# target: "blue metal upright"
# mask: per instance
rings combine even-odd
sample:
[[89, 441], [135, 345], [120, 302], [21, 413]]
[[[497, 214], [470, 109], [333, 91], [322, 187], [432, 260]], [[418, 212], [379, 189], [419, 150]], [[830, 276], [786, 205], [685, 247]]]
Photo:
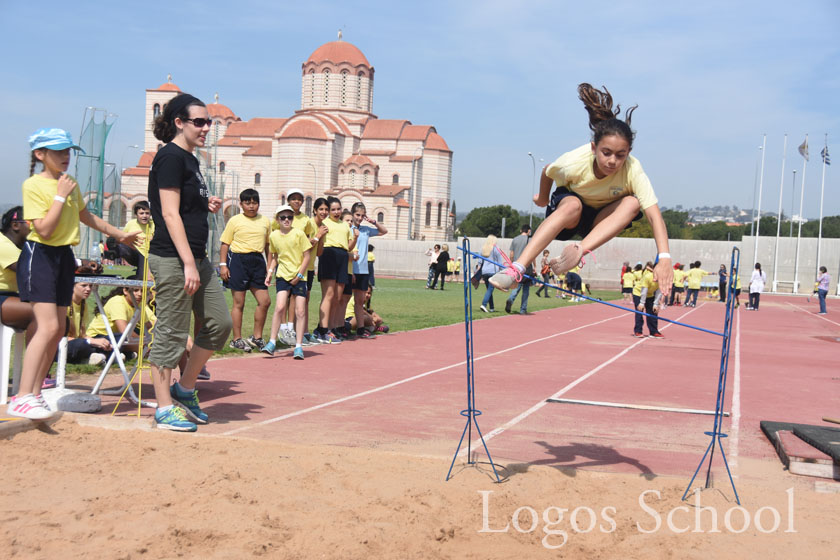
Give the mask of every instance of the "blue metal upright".
[[685, 500], [696, 477], [708, 456], [709, 460], [706, 477], [705, 488], [711, 488], [711, 471], [715, 447], [716, 443], [720, 451], [732, 487], [735, 495], [736, 502], [740, 505], [740, 501], [728, 463], [726, 458], [721, 439], [728, 436], [721, 431], [723, 418], [726, 385], [728, 370], [728, 362], [731, 343], [732, 318], [734, 309], [735, 289], [737, 278], [740, 274], [740, 251], [736, 246], [732, 252], [729, 281], [727, 289], [727, 296], [724, 327], [724, 331], [716, 406], [712, 431], [704, 433], [712, 438], [702, 458], [683, 495], [682, 500]]
[[477, 463], [472, 458], [472, 427], [474, 426], [493, 470], [497, 482], [501, 482], [498, 472], [487, 447], [477, 421], [477, 417], [481, 415], [481, 411], [475, 408], [475, 382], [473, 336], [472, 305], [472, 287], [471, 283], [472, 265], [469, 239], [464, 238], [462, 248], [464, 256], [462, 269], [464, 277], [465, 328], [466, 336], [467, 401], [467, 408], [461, 411], [460, 415], [466, 417], [466, 424], [463, 431], [447, 475], [446, 480], [450, 479], [453, 468], [465, 437], [467, 438], [466, 455], [468, 464], [472, 465]]

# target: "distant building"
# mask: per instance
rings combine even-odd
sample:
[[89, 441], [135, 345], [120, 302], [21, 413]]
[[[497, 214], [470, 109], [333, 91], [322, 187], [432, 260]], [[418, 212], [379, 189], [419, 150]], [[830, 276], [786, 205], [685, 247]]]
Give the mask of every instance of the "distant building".
[[[238, 192], [251, 186], [260, 192], [263, 214], [270, 215], [278, 205], [285, 202], [285, 192], [292, 187], [305, 192], [305, 211], [309, 214], [314, 198], [331, 195], [338, 197], [346, 208], [358, 201], [364, 201], [369, 216], [384, 224], [392, 238], [443, 241], [451, 238], [454, 228], [454, 217], [450, 216], [452, 160], [453, 153], [432, 125], [415, 125], [405, 119], [380, 119], [372, 113], [374, 70], [360, 49], [340, 39], [318, 47], [302, 65], [301, 106], [292, 116], [280, 118], [254, 118], [245, 122], [217, 99], [206, 107], [214, 121], [204, 159], [218, 191], [224, 186], [223, 209], [226, 220], [238, 211]], [[150, 165], [161, 144], [152, 134], [152, 121], [167, 102], [181, 91], [169, 77], [167, 82], [146, 92], [144, 152], [136, 165], [122, 173], [121, 198], [106, 204], [109, 221], [118, 225], [125, 223], [135, 202], [146, 198]]]

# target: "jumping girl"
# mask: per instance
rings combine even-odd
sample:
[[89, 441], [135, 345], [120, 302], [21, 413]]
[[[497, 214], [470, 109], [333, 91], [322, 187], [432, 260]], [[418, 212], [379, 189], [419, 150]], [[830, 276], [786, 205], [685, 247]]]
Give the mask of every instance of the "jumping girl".
[[[150, 244], [148, 264], [156, 283], [157, 320], [155, 330], [155, 340], [149, 355], [149, 360], [158, 408], [154, 415], [158, 428], [180, 431], [196, 431], [196, 423], [206, 424], [209, 416], [201, 410], [195, 388], [197, 378], [209, 357], [226, 343], [233, 325], [221, 282], [205, 252], [209, 234], [208, 213], [219, 211], [222, 199], [210, 195], [193, 152], [204, 145], [212, 123], [204, 102], [184, 92], [170, 100], [155, 120], [153, 134], [165, 145], [157, 151], [150, 170], [148, 192], [152, 217], [157, 228]], [[199, 328], [185, 368], [178, 382], [171, 384], [172, 371], [183, 355], [188, 343], [192, 314]], [[187, 420], [185, 413], [193, 420]]]
[[[67, 308], [71, 305], [76, 265], [75, 257], [71, 246], [80, 243], [80, 222], [130, 246], [135, 243], [138, 233], [125, 233], [88, 212], [76, 181], [66, 173], [69, 166], [71, 149], [82, 150], [65, 130], [53, 128], [37, 130], [29, 139], [32, 152], [29, 178], [23, 184], [23, 219], [29, 221], [31, 228], [17, 264], [17, 282], [21, 302], [31, 302], [37, 327], [26, 348], [18, 395], [8, 409], [8, 414], [34, 420], [48, 418], [54, 414], [41, 396], [41, 387], [54, 357], [57, 345], [65, 331]], [[44, 167], [40, 174], [34, 174], [38, 163]]]
[[[667, 230], [652, 187], [638, 160], [630, 155], [635, 134], [629, 126], [635, 106], [627, 110], [625, 120], [619, 119], [620, 105], [613, 109], [613, 100], [607, 89], [599, 90], [586, 83], [578, 85], [579, 96], [589, 115], [589, 125], [594, 134], [591, 142], [563, 155], [543, 169], [540, 180], [540, 189], [533, 202], [540, 207], [547, 207], [546, 216], [517, 261], [490, 279], [491, 284], [506, 292], [522, 280], [525, 264], [532, 262], [553, 239], [568, 240], [577, 235], [583, 236], [582, 241], [567, 244], [560, 256], [550, 260], [551, 270], [558, 276], [581, 264], [583, 255], [599, 247], [614, 237], [644, 213], [651, 225], [658, 252], [658, 260], [654, 273], [662, 288], [664, 297], [670, 291], [673, 273], [669, 251]], [[558, 186], [549, 199], [553, 182]]]

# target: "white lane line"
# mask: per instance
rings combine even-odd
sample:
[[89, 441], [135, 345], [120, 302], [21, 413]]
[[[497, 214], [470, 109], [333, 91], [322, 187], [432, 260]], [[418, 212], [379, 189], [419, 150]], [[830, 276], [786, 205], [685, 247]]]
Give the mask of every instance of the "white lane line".
[[[237, 434], [256, 427], [267, 425], [355, 399], [379, 392], [440, 372], [465, 365], [466, 360], [432, 370], [382, 386], [327, 402], [256, 423], [250, 424], [221, 433], [225, 436]], [[550, 339], [572, 333], [586, 328], [617, 319], [625, 315], [623, 314], [608, 318], [533, 340], [482, 356], [474, 358], [474, 362], [493, 357], [531, 345], [540, 343]]]
[[741, 338], [740, 327], [740, 312], [736, 312], [735, 341], [734, 375], [733, 378], [733, 390], [731, 406], [731, 419], [729, 439], [730, 446], [730, 457], [729, 462], [733, 477], [737, 477], [736, 471], [738, 467], [739, 445], [739, 434], [741, 410], [740, 396], [741, 382], [741, 357], [740, 342]]
[[798, 305], [788, 302], [785, 303], [800, 310], [812, 316], [826, 321], [835, 325], [840, 326], [840, 323], [828, 319], [824, 316], [818, 314], [801, 307]]
[[[527, 410], [500, 426], [496, 428], [484, 436], [485, 443], [496, 436], [503, 433], [520, 422], [550, 403], [549, 399], [557, 399], [579, 384], [586, 380], [609, 365], [613, 363], [644, 342], [650, 339], [641, 339], [623, 350], [608, 360], [602, 363], [580, 377], [570, 383], [552, 395], [541, 400]], [[677, 320], [681, 320], [686, 316], [698, 309], [702, 308], [705, 304], [705, 302], [696, 308], [693, 308], [678, 318]], [[458, 456], [462, 455], [467, 452], [467, 448], [465, 447], [459, 451]], [[669, 323], [660, 330], [664, 330], [674, 324]]]

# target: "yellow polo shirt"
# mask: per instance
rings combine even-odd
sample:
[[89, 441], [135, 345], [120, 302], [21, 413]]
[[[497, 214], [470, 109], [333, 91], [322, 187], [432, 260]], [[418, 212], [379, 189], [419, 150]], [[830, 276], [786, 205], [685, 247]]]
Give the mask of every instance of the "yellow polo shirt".
[[269, 219], [259, 214], [251, 219], [243, 214], [237, 214], [229, 220], [220, 238], [221, 242], [230, 245], [229, 250], [235, 253], [243, 254], [250, 253], [263, 253], [268, 240], [270, 229]]
[[[309, 240], [316, 235], [318, 229], [312, 219], [301, 212], [293, 216], [292, 228], [301, 230]], [[313, 252], [311, 256], [307, 271], [315, 271], [315, 256]], [[280, 228], [275, 219], [272, 225], [272, 231]], [[277, 227], [273, 227], [276, 223]]]
[[622, 288], [632, 288], [634, 284], [635, 280], [635, 276], [632, 271], [633, 270], [629, 270], [622, 275]]
[[333, 247], [342, 248], [345, 250], [349, 250], [349, 242], [352, 238], [352, 234], [348, 224], [340, 220], [336, 221], [332, 217], [328, 217], [324, 222], [329, 230], [325, 236], [324, 247]]
[[277, 263], [276, 277], [291, 282], [297, 274], [303, 261], [303, 256], [305, 252], [310, 250], [312, 246], [308, 238], [301, 230], [292, 228], [288, 234], [283, 234], [279, 229], [270, 234], [269, 241], [270, 253], [277, 255], [278, 265]]
[[[57, 225], [49, 239], [44, 239], [37, 232], [33, 226], [26, 239], [54, 247], [73, 245], [78, 245], [80, 241], [80, 213], [85, 206], [78, 185], [77, 185], [66, 199]], [[58, 179], [49, 179], [39, 174], [32, 176], [25, 180], [22, 187], [23, 197], [24, 219], [29, 220], [43, 219], [52, 205], [57, 192]]]
[[16, 273], [7, 267], [17, 263], [21, 250], [4, 234], [0, 233], [0, 291], [13, 292], [18, 292], [16, 277]]
[[[112, 331], [116, 334], [115, 327], [115, 321], [118, 320], [129, 322], [133, 316], [135, 309], [130, 303], [128, 298], [124, 295], [117, 295], [107, 301], [104, 307], [105, 313], [107, 317]], [[99, 335], [107, 335], [107, 331], [104, 323], [104, 318], [102, 314], [97, 314], [86, 328], [87, 336], [92, 337]], [[153, 312], [147, 305], [146, 310], [146, 321], [154, 323], [156, 318]]]
[[700, 289], [702, 279], [710, 273], [700, 268], [694, 268], [687, 272], [688, 280], [688, 289]]
[[147, 224], [140, 224], [136, 218], [127, 222], [123, 230], [128, 233], [139, 231], [142, 233], [143, 237], [138, 236], [138, 238], [135, 244], [136, 249], [145, 257], [148, 258], [148, 248], [155, 231], [155, 226], [151, 218]]
[[599, 209], [626, 196], [635, 196], [638, 200], [643, 211], [658, 203], [651, 184], [640, 163], [635, 157], [629, 154], [621, 170], [600, 180], [595, 176], [593, 168], [594, 158], [590, 142], [576, 149], [562, 155], [545, 169], [545, 175], [554, 180], [557, 186], [566, 188], [580, 197], [584, 204], [593, 208]]

